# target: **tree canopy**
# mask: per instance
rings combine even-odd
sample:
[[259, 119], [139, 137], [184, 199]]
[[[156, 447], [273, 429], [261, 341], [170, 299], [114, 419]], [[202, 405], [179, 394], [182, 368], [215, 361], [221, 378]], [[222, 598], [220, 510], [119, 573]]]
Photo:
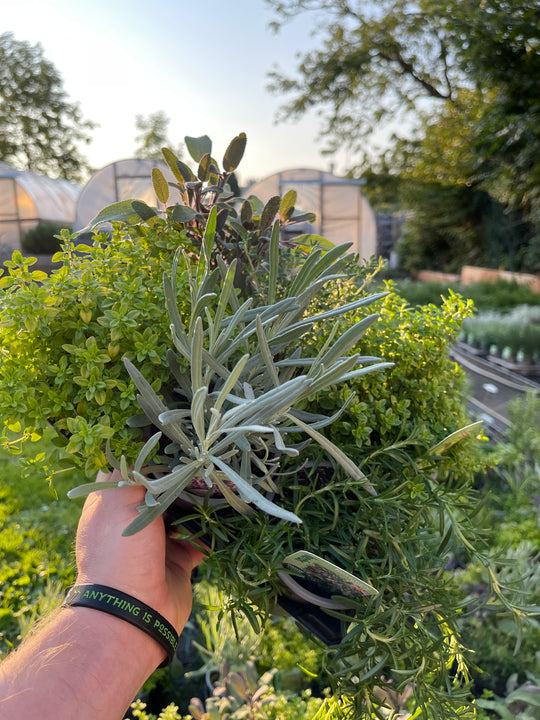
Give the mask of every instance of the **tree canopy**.
[[380, 0], [369, 2], [358, 0], [337, 0], [331, 4], [316, 0], [266, 0], [276, 13], [275, 29], [293, 16], [309, 11], [319, 14], [316, 36], [320, 37], [321, 47], [302, 55], [295, 76], [283, 74], [278, 68], [270, 73], [272, 90], [289, 96], [290, 100], [282, 108], [283, 115], [298, 117], [311, 108], [318, 108], [324, 119], [323, 131], [332, 143], [363, 146], [367, 132], [412, 110], [419, 112], [426, 109], [426, 101], [457, 101], [459, 91], [466, 88], [482, 92], [496, 87], [507, 110], [518, 112], [538, 110], [538, 94], [534, 89], [540, 79], [540, 63], [537, 52], [540, 12], [536, 3], [513, 0], [429, 0]]
[[163, 161], [162, 147], [166, 147], [172, 150], [178, 157], [182, 157], [182, 144], [176, 145], [170, 142], [168, 138], [168, 128], [170, 121], [164, 111], [158, 111], [145, 116], [140, 114], [136, 116], [135, 125], [139, 133], [136, 138], [137, 146], [135, 152], [135, 157], [146, 158]]
[[34, 171], [74, 181], [80, 181], [88, 168], [88, 163], [79, 150], [80, 143], [89, 141], [88, 131], [95, 125], [83, 119], [78, 103], [70, 102], [63, 86], [61, 76], [53, 64], [45, 58], [42, 45], [16, 40], [12, 32], [0, 33], [0, 159], [20, 169]]
[[[429, 188], [430, 197], [435, 189], [454, 188], [461, 204], [468, 192], [486, 193], [510, 212], [518, 212], [533, 227], [540, 228], [540, 63], [539, 42], [540, 10], [535, 2], [512, 0], [380, 0], [368, 3], [357, 0], [336, 0], [332, 5], [318, 0], [266, 0], [276, 11], [276, 28], [293, 16], [310, 11], [318, 15], [320, 47], [303, 55], [293, 76], [276, 69], [271, 74], [271, 87], [289, 98], [282, 107], [282, 116], [298, 118], [311, 109], [317, 109], [322, 117], [322, 133], [331, 152], [342, 145], [358, 153], [359, 165], [394, 173]], [[394, 135], [383, 158], [366, 157], [369, 135], [386, 124], [402, 127], [398, 137]], [[524, 234], [534, 236], [534, 228]]]

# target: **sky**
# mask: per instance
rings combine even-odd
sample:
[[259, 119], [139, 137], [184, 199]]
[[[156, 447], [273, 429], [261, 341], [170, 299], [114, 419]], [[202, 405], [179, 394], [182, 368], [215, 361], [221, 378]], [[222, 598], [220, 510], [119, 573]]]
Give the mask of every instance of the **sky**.
[[247, 133], [247, 148], [238, 172], [241, 183], [263, 178], [284, 169], [314, 168], [342, 173], [355, 162], [345, 151], [330, 157], [321, 155], [322, 142], [317, 138], [321, 122], [315, 113], [299, 121], [275, 123], [277, 111], [284, 98], [273, 94], [267, 88], [269, 71], [276, 65], [290, 74], [296, 67], [295, 55], [316, 45], [312, 33], [314, 18], [308, 15], [296, 19], [276, 34], [268, 26], [274, 15], [263, 0], [85, 0], [0, 0], [0, 32], [12, 31], [17, 39], [41, 44], [46, 58], [54, 64], [61, 75], [70, 100], [79, 103], [84, 118], [100, 125], [91, 132], [92, 142], [82, 150], [96, 170], [114, 161], [134, 156], [136, 144], [135, 116], [162, 111], [170, 118], [168, 134], [172, 144], [182, 143], [184, 136], [209, 135], [213, 142], [213, 153], [219, 163], [230, 140], [240, 132]]

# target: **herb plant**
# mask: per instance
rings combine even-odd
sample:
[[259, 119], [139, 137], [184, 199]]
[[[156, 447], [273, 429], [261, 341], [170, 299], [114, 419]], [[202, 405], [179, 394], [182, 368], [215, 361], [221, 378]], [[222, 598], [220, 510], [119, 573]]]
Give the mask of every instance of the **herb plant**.
[[[331, 416], [308, 414], [300, 408], [307, 398], [326, 388], [389, 366], [373, 357], [344, 356], [378, 317], [375, 313], [357, 322], [338, 338], [328, 330], [328, 340], [316, 356], [304, 355], [303, 337], [317, 325], [324, 328], [337, 317], [380, 299], [385, 293], [364, 297], [310, 317], [305, 311], [320, 288], [340, 274], [346, 245], [325, 253], [314, 249], [298, 272], [286, 296], [276, 302], [275, 282], [278, 272], [279, 223], [275, 223], [270, 246], [268, 296], [266, 304], [253, 307], [252, 296], [241, 302], [235, 291], [236, 259], [227, 267], [223, 261], [215, 270], [211, 264], [217, 213], [213, 210], [209, 217], [201, 255], [196, 263], [183, 256], [191, 294], [189, 321], [186, 328], [176, 305], [177, 286], [165, 275], [165, 292], [176, 353], [168, 351], [172, 382], [162, 389], [166, 397], [163, 401], [128, 359], [125, 366], [139, 391], [138, 400], [145, 414], [130, 421], [139, 425], [151, 424], [156, 431], [142, 448], [131, 471], [126, 460], [110, 462], [121, 471], [125, 482], [141, 484], [146, 488], [146, 508], [125, 532], [134, 533], [167, 509], [197, 476], [203, 478], [208, 489], [216, 488], [235, 510], [248, 515], [249, 504], [286, 521], [301, 522], [299, 517], [268, 499], [268, 493], [282, 495], [278, 480], [281, 456], [300, 457], [301, 446], [287, 440], [303, 432], [318, 443], [360, 485], [372, 494], [377, 494], [361, 470], [336, 446], [318, 431], [338, 418], [348, 401]], [[147, 464], [147, 458], [164, 433], [171, 442], [156, 462]], [[73, 497], [104, 486], [90, 483], [70, 492]], [[178, 252], [173, 263], [172, 278], [177, 277]]]
[[[159, 172], [152, 173], [162, 210], [129, 200], [107, 208], [91, 222], [92, 245], [80, 246], [65, 232], [60, 269], [47, 276], [31, 272], [32, 261], [15, 255], [2, 282], [1, 314], [0, 409], [4, 425], [4, 443], [14, 452], [52, 427], [59, 447], [46, 461], [57, 469], [66, 459], [84, 466], [87, 475], [110, 465], [120, 468], [124, 483], [138, 482], [148, 489], [141, 514], [127, 532], [135, 532], [180, 499], [191, 501], [179, 525], [194, 519], [210, 548], [204, 571], [226, 596], [221, 612], [233, 621], [240, 610], [259, 631], [283, 597], [284, 556], [302, 548], [314, 552], [376, 587], [373, 597], [339, 598], [342, 608], [324, 611], [341, 626], [342, 640], [322, 649], [321, 676], [358, 713], [379, 713], [380, 688], [391, 694], [412, 686], [415, 700], [427, 717], [439, 718], [462, 714], [467, 701], [468, 669], [457, 617], [467, 601], [445, 570], [452, 556], [475, 557], [489, 569], [493, 588], [502, 597], [475, 514], [478, 504], [472, 480], [478, 461], [473, 449], [479, 426], [470, 424], [463, 408], [464, 377], [446, 352], [471, 308], [453, 295], [439, 311], [414, 310], [383, 292], [366, 296], [365, 274], [342, 246], [334, 248], [313, 236], [299, 236], [293, 249], [280, 244], [280, 229], [304, 216], [296, 211], [294, 192], [260, 205], [254, 198], [240, 203], [227, 191], [227, 181], [243, 155], [246, 137], [240, 134], [227, 149], [220, 171], [206, 137], [185, 141], [198, 166], [196, 173], [165, 151], [181, 201], [168, 206], [170, 187]], [[98, 231], [102, 223], [111, 223], [110, 235]], [[73, 494], [90, 492], [91, 482]], [[378, 315], [366, 307], [376, 302]], [[203, 491], [192, 484], [201, 477]]]

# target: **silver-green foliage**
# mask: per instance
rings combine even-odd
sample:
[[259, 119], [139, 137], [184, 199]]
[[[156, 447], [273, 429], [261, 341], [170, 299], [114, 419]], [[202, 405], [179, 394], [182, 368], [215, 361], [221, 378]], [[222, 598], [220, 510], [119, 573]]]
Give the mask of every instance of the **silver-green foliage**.
[[[339, 246], [327, 252], [314, 248], [300, 268], [285, 297], [276, 302], [273, 290], [278, 271], [279, 224], [275, 223], [271, 241], [267, 304], [253, 307], [253, 298], [239, 299], [235, 284], [236, 260], [227, 265], [221, 258], [214, 268], [210, 260], [216, 228], [216, 210], [211, 211], [198, 261], [192, 260], [181, 248], [175, 255], [171, 276], [165, 275], [164, 286], [174, 348], [169, 351], [169, 363], [175, 390], [169, 403], [156, 394], [147, 380], [127, 358], [124, 363], [138, 390], [138, 400], [145, 416], [131, 420], [135, 425], [152, 425], [155, 431], [142, 448], [133, 469], [109, 456], [112, 465], [120, 470], [125, 481], [146, 487], [146, 501], [138, 518], [126, 529], [127, 535], [138, 531], [166, 510], [200, 476], [210, 491], [217, 488], [225, 501], [242, 514], [251, 513], [250, 504], [285, 521], [302, 522], [296, 514], [282, 508], [271, 499], [281, 493], [278, 480], [281, 456], [299, 457], [306, 441], [297, 442], [302, 433], [320, 445], [359, 485], [372, 494], [377, 493], [366, 477], [341, 449], [318, 432], [337, 419], [349, 401], [329, 417], [302, 412], [302, 401], [328, 387], [392, 365], [374, 357], [348, 354], [379, 315], [373, 313], [355, 323], [338, 338], [330, 329], [333, 319], [384, 297], [386, 293], [374, 294], [312, 316], [307, 311], [317, 292], [327, 283], [342, 276], [348, 246]], [[176, 279], [180, 262], [184, 264], [190, 281], [191, 311], [185, 322], [181, 317], [176, 304]], [[329, 335], [327, 341], [315, 356], [305, 355], [303, 337], [315, 327]], [[158, 458], [147, 462], [164, 434], [170, 441]], [[97, 488], [93, 482], [72, 490], [72, 498]]]

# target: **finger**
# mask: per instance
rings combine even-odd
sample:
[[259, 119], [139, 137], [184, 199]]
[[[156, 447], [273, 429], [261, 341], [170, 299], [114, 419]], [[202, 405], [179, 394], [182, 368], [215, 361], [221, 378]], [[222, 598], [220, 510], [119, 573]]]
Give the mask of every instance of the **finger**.
[[123, 479], [121, 475], [116, 469], [111, 472], [105, 472], [100, 470], [97, 475], [96, 482], [104, 482], [111, 481], [118, 482]]
[[[193, 541], [185, 540], [175, 540], [169, 537], [167, 540], [167, 560], [173, 564], [182, 567], [189, 573], [207, 557], [208, 553], [208, 548], [206, 553], [194, 545]], [[196, 543], [200, 546], [203, 544]]]

